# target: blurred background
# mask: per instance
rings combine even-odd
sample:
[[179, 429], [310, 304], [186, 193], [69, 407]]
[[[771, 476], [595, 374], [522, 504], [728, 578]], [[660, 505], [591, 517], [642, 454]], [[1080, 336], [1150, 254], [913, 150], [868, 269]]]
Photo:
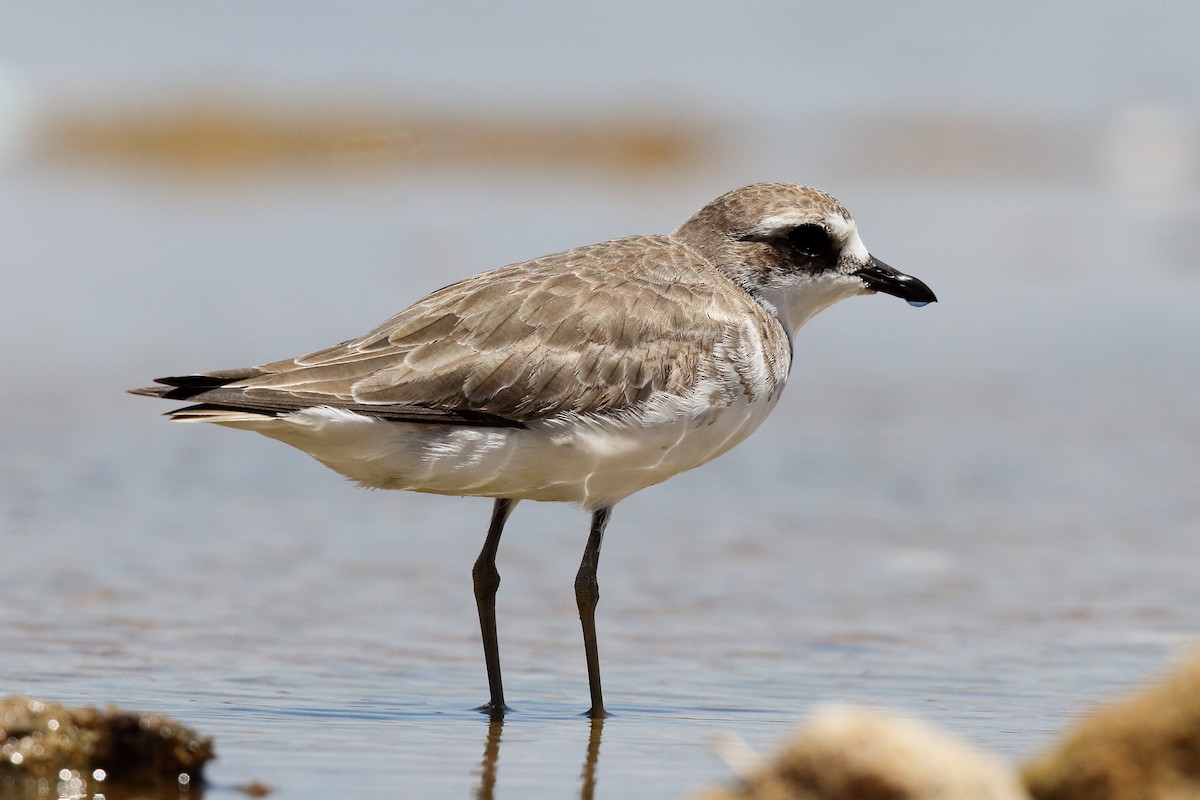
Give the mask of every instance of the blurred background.
[[[713, 736], [730, 732], [765, 751], [811, 708], [831, 702], [887, 706], [918, 715], [1016, 761], [1034, 753], [1092, 702], [1152, 676], [1194, 643], [1200, 615], [1200, 47], [1200, 7], [1182, 0], [1151, 3], [629, 3], [217, 2], [6, 2], [0, 23], [0, 693], [164, 711], [216, 737], [215, 796], [257, 779], [289, 798], [399, 789], [432, 797], [677, 796], [731, 774], [712, 749]], [[522, 504], [501, 549], [500, 632], [513, 717], [496, 733], [470, 710], [486, 692], [468, 573], [486, 526], [489, 501], [359, 491], [294, 451], [242, 432], [164, 424], [165, 405], [122, 393], [159, 375], [242, 366], [300, 354], [359, 334], [435, 288], [495, 266], [625, 234], [668, 232], [713, 196], [758, 179], [810, 183], [832, 192], [853, 212], [872, 254], [929, 283], [942, 302], [918, 311], [890, 297], [855, 298], [824, 313], [798, 335], [791, 386], [764, 429], [724, 458], [620, 504], [605, 543], [599, 623], [607, 698], [615, 715], [591, 741], [572, 583], [588, 520], [573, 508]]]

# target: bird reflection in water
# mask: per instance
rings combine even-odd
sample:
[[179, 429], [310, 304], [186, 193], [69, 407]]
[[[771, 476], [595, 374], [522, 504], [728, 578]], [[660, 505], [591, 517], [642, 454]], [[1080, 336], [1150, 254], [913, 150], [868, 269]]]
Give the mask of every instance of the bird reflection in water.
[[[475, 793], [476, 800], [493, 800], [497, 778], [499, 755], [504, 722], [503, 716], [498, 715], [492, 717], [488, 724], [487, 735], [478, 773], [480, 778], [478, 788]], [[601, 738], [604, 721], [604, 717], [592, 717], [590, 721], [590, 728], [585, 756], [580, 773], [580, 791], [579, 796], [581, 800], [593, 800]]]

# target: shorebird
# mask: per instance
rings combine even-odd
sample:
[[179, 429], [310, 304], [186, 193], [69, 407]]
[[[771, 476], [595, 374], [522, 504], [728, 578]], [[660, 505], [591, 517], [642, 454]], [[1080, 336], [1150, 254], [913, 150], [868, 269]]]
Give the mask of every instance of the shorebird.
[[614, 504], [633, 493], [709, 461], [746, 439], [776, 405], [792, 364], [792, 336], [813, 315], [845, 297], [882, 292], [921, 306], [937, 300], [926, 284], [875, 259], [863, 244], [852, 216], [830, 195], [809, 186], [762, 182], [728, 192], [704, 206], [670, 235], [628, 236], [502, 267], [439, 289], [365, 334], [309, 355], [246, 368], [155, 379], [158, 386], [133, 390], [137, 394], [195, 403], [167, 414], [174, 421], [213, 423], [257, 432], [303, 450], [327, 466], [367, 487], [495, 498], [490, 524], [472, 574], [491, 698], [479, 709], [499, 717], [506, 711], [496, 630], [495, 597], [501, 579], [494, 562], [505, 522], [520, 499], [576, 503], [591, 514], [590, 531], [574, 586], [583, 633], [593, 719], [605, 716], [596, 639], [597, 567], [603, 536]]

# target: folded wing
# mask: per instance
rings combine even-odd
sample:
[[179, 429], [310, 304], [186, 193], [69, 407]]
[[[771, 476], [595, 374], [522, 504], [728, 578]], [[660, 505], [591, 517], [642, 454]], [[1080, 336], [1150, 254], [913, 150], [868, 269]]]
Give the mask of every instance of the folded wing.
[[157, 379], [163, 385], [134, 392], [201, 403], [172, 413], [178, 417], [227, 408], [276, 415], [314, 406], [331, 406], [401, 421], [485, 425], [518, 425], [560, 413], [607, 414], [629, 408], [657, 392], [682, 393], [697, 382], [704, 361], [740, 319], [714, 291], [711, 271], [698, 281], [697, 269], [709, 269], [689, 248], [668, 237], [631, 237], [504, 267], [441, 289], [362, 336], [305, 356], [245, 369]]

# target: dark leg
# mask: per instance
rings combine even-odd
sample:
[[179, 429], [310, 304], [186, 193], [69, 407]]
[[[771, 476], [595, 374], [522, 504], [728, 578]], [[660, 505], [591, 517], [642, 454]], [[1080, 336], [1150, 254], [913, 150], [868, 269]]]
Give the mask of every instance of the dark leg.
[[495, 717], [502, 716], [507, 709], [504, 700], [499, 658], [495, 608], [495, 598], [500, 582], [500, 577], [495, 564], [495, 560], [504, 524], [516, 504], [516, 500], [502, 498], [496, 499], [486, 540], [472, 570], [472, 576], [483, 642], [490, 694], [490, 701], [478, 709]]
[[595, 611], [599, 597], [599, 591], [596, 571], [603, 536], [612, 508], [601, 508], [594, 512], [588, 541], [575, 582], [575, 592], [583, 631], [591, 700], [591, 707], [587, 715], [593, 718], [607, 717], [602, 698], [595, 621]]

